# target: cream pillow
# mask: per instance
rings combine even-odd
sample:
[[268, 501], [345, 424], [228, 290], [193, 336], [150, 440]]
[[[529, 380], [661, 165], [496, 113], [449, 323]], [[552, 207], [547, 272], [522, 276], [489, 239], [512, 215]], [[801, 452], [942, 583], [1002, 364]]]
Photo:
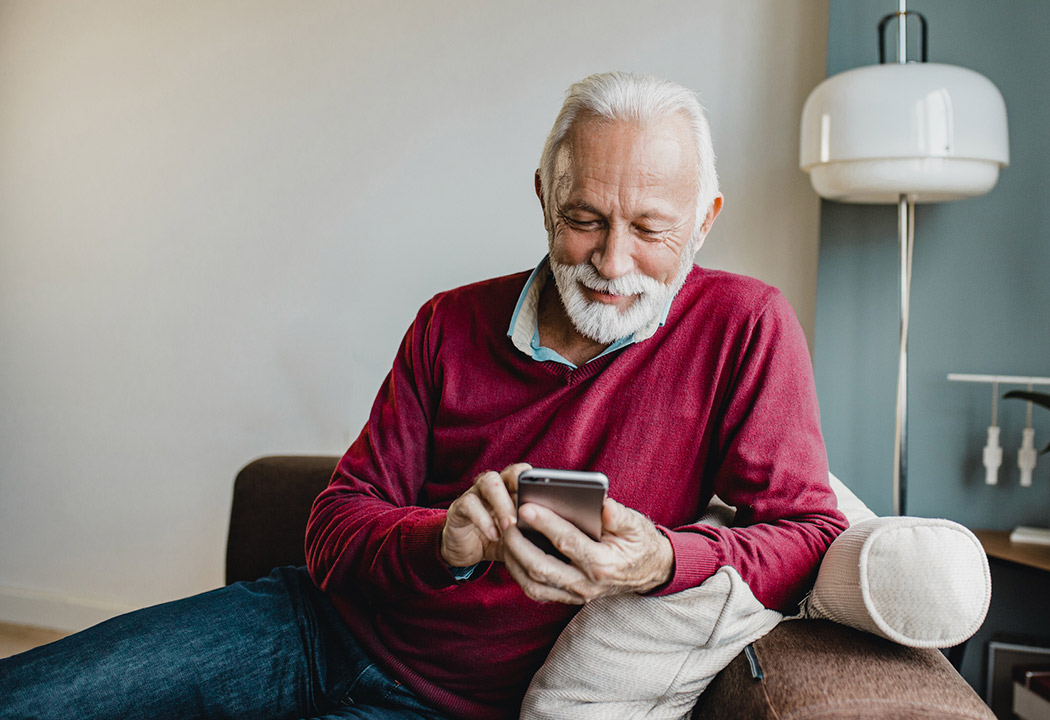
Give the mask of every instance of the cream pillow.
[[781, 614], [763, 607], [735, 569], [726, 565], [699, 586], [672, 595], [651, 597], [630, 594], [601, 598], [585, 605], [562, 632], [548, 657], [529, 685], [520, 713], [521, 720], [689, 720], [697, 698], [717, 674], [750, 643], [765, 635], [783, 619]]
[[948, 520], [911, 517], [885, 517], [865, 520], [852, 526], [833, 542], [822, 561], [813, 590], [803, 604], [802, 617], [827, 619], [881, 636], [906, 646], [928, 648], [942, 648], [957, 645], [972, 636], [983, 622], [990, 602], [991, 582], [987, 558], [978, 539], [963, 526]]

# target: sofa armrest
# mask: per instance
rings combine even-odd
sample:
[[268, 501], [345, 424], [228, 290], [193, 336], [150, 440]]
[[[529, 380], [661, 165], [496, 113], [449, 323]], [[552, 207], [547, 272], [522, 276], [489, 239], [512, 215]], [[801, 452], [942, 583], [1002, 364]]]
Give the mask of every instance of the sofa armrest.
[[885, 639], [824, 620], [793, 620], [784, 622], [753, 645], [764, 678], [755, 680], [744, 653], [737, 657], [703, 692], [692, 717], [707, 720], [814, 718], [901, 718], [994, 720], [995, 716], [938, 650], [905, 647]]
[[274, 456], [257, 459], [245, 466], [235, 479], [226, 557], [226, 582], [249, 581], [264, 577], [275, 567], [287, 565], [300, 566], [305, 563], [304, 531], [313, 501], [329, 482], [340, 458], [332, 456]]

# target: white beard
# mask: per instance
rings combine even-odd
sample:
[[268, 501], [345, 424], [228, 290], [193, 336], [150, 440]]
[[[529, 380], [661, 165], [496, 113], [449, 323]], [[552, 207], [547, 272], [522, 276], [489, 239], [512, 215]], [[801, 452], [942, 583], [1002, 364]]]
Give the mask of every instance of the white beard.
[[[551, 254], [549, 262], [562, 303], [574, 327], [583, 335], [599, 343], [607, 345], [638, 332], [658, 318], [683, 285], [693, 265], [696, 244], [691, 242], [683, 253], [676, 277], [671, 284], [665, 284], [641, 273], [633, 273], [611, 280], [605, 278], [588, 262], [573, 266], [556, 261]], [[589, 300], [579, 284], [599, 292], [617, 295], [636, 295], [635, 301], [624, 311], [612, 305]]]

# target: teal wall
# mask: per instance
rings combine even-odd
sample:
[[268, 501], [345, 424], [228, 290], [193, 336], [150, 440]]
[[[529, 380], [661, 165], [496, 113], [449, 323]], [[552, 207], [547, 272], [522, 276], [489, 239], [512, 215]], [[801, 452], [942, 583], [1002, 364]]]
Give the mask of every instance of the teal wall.
[[[1009, 116], [1011, 165], [1002, 172], [997, 186], [985, 197], [917, 207], [909, 355], [909, 471], [907, 514], [950, 518], [971, 527], [1009, 529], [1019, 524], [1050, 525], [1050, 455], [1040, 455], [1033, 488], [1019, 487], [1016, 459], [1025, 417], [1025, 404], [1015, 400], [998, 403], [1004, 457], [999, 486], [985, 486], [981, 454], [991, 416], [992, 386], [947, 382], [948, 372], [1050, 376], [1050, 51], [1050, 3], [1045, 0], [912, 0], [908, 8], [923, 13], [929, 22], [929, 60], [973, 68], [995, 83], [1004, 96]], [[850, 205], [823, 201], [814, 357], [819, 398], [832, 469], [879, 514], [891, 513], [898, 318], [896, 207]], [[896, 10], [896, 3], [885, 0], [830, 0], [828, 74], [878, 62], [876, 28], [880, 17]], [[1034, 409], [1037, 447], [1050, 443], [1050, 411]], [[888, 43], [887, 56], [895, 57], [895, 34]]]

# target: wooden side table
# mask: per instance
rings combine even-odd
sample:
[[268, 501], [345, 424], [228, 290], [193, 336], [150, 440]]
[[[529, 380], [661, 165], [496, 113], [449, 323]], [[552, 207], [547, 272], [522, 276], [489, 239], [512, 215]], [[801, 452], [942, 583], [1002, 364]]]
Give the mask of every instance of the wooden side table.
[[1050, 546], [1026, 543], [1012, 543], [1009, 539], [1010, 531], [988, 530], [973, 530], [989, 557], [1044, 571], [1050, 572]]
[[[1050, 573], [1050, 546], [1027, 543], [1014, 543], [1009, 540], [1010, 531], [976, 529], [972, 531], [981, 543], [986, 554], [990, 558]], [[964, 640], [962, 644], [948, 650], [948, 658], [957, 669], [961, 669], [968, 642]]]
[[[1014, 543], [1009, 540], [1010, 531], [990, 530], [973, 530], [991, 561], [1004, 567], [1024, 568], [1042, 573], [1050, 572], [1050, 546], [1030, 543]], [[1009, 712], [1011, 702], [1012, 682], [1002, 680], [1001, 675], [997, 673], [994, 679], [989, 669], [988, 681], [989, 687], [986, 693], [986, 699], [996, 710]], [[951, 653], [957, 653], [957, 657], [961, 660], [964, 650], [960, 648], [952, 648], [948, 657], [952, 658]]]

